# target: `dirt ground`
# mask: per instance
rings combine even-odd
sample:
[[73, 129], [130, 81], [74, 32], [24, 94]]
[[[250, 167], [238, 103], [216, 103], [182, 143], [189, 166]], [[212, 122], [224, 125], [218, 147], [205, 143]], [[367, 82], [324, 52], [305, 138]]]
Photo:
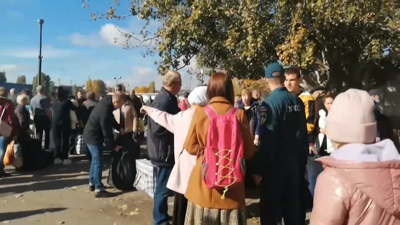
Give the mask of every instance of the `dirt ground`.
[[[72, 157], [73, 164], [67, 166], [61, 165], [54, 165], [43, 170], [32, 173], [17, 173], [8, 167], [8, 172], [13, 172], [13, 176], [6, 178], [0, 180], [0, 224], [25, 225], [40, 225], [69, 224], [76, 225], [80, 224], [91, 225], [141, 225], [152, 224], [152, 211], [153, 199], [143, 192], [137, 191], [125, 193], [112, 189], [107, 189], [116, 196], [105, 199], [95, 199], [93, 194], [89, 193], [87, 184], [88, 178], [89, 162], [82, 157]], [[258, 218], [251, 218], [257, 216], [258, 198], [253, 199], [247, 199], [249, 217], [248, 224], [255, 224], [259, 223]], [[173, 199], [169, 198], [169, 205], [170, 213], [172, 216]], [[106, 184], [107, 171], [105, 170], [103, 174], [104, 184]]]

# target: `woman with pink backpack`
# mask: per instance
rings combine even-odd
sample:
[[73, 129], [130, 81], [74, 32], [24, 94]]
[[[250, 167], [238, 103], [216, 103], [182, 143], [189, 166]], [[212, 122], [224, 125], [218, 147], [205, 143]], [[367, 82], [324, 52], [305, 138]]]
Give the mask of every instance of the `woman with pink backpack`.
[[224, 73], [214, 73], [210, 78], [207, 89], [207, 96], [210, 101], [208, 105], [203, 108], [197, 108], [194, 113], [192, 122], [183, 147], [189, 154], [197, 156], [197, 160], [191, 174], [185, 196], [188, 200], [188, 204], [185, 222], [186, 225], [200, 225], [205, 224], [222, 225], [235, 224], [239, 225], [246, 224], [244, 176], [246, 166], [245, 161], [251, 158], [255, 150], [255, 148], [246, 115], [243, 110], [234, 108], [234, 93], [231, 79]]

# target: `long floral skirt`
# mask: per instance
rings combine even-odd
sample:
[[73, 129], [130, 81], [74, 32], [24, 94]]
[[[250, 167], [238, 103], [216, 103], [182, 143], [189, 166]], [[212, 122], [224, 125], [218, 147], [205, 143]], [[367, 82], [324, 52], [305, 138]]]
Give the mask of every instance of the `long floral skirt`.
[[240, 209], [228, 210], [211, 209], [202, 207], [193, 203], [189, 202], [188, 203], [185, 220], [185, 225], [246, 225], [247, 223], [246, 215], [245, 211]]

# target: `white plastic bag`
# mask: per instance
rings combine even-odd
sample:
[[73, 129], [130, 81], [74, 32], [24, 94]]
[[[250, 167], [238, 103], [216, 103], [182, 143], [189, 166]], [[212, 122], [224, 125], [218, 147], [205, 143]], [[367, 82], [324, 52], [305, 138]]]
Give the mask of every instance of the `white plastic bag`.
[[14, 144], [14, 158], [13, 165], [15, 168], [19, 168], [22, 167], [23, 163], [23, 159], [22, 150], [21, 146], [18, 144]]

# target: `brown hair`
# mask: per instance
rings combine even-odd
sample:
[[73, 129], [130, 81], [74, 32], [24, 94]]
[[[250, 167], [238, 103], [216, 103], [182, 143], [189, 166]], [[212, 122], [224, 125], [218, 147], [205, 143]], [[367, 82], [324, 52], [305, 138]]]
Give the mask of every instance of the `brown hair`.
[[87, 91], [87, 98], [93, 100], [97, 97], [96, 96], [94, 92], [93, 91], [89, 91], [88, 93]]
[[292, 68], [286, 68], [285, 71], [285, 75], [288, 74], [295, 74], [297, 78], [300, 78], [301, 77], [300, 70], [294, 67], [290, 67]]
[[227, 99], [233, 106], [234, 104], [234, 93], [232, 81], [226, 74], [221, 72], [218, 72], [213, 74], [210, 78], [207, 88], [207, 96], [210, 100], [215, 97], [223, 97]]
[[335, 95], [331, 93], [328, 93], [323, 96], [323, 101], [325, 104], [325, 100], [328, 98], [332, 98], [334, 100], [335, 99]]

